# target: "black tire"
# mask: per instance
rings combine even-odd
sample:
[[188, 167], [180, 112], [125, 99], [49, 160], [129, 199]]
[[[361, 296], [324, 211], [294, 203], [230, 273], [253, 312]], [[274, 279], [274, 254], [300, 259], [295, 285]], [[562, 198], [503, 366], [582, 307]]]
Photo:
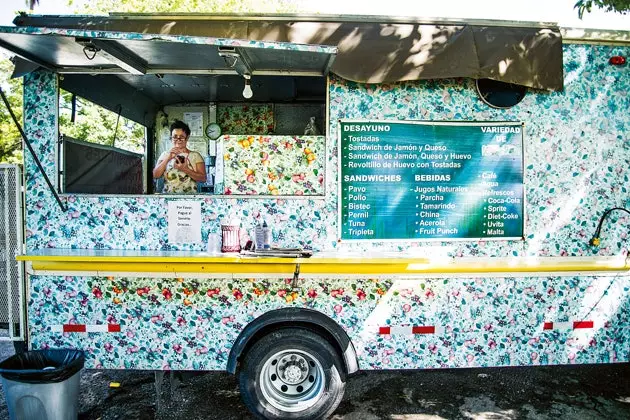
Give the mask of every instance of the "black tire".
[[328, 417], [337, 407], [341, 401], [345, 388], [345, 375], [339, 355], [327, 339], [311, 331], [300, 328], [287, 328], [274, 331], [263, 337], [252, 346], [245, 355], [238, 376], [239, 384], [242, 400], [251, 412], [259, 418], [270, 419], [320, 419]]

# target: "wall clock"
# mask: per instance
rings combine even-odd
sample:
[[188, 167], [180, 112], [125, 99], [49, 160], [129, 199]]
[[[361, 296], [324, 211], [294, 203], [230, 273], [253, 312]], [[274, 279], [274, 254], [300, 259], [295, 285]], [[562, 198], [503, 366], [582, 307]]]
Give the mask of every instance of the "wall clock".
[[212, 140], [216, 140], [217, 139], [221, 136], [222, 132], [222, 130], [219, 124], [215, 123], [211, 123], [206, 126], [205, 131], [206, 136]]

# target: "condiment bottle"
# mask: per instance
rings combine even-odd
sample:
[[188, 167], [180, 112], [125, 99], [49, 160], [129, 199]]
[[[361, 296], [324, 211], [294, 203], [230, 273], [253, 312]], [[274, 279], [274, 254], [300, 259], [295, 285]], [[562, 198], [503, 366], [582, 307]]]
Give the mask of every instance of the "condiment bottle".
[[263, 238], [263, 249], [270, 249], [271, 247], [271, 228], [268, 226], [266, 221], [264, 221], [262, 226]]
[[260, 222], [256, 225], [255, 230], [255, 236], [256, 250], [262, 250], [264, 247], [264, 233], [262, 224]]

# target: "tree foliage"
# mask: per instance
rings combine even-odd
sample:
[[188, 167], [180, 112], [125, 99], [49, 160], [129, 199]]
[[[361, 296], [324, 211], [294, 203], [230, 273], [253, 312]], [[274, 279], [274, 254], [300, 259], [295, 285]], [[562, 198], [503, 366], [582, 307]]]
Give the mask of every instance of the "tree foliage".
[[295, 4], [292, 0], [155, 0], [151, 1], [141, 0], [68, 0], [69, 5], [80, 10], [84, 13], [91, 14], [101, 14], [110, 12], [129, 13], [230, 13], [236, 14], [247, 13], [288, 13], [297, 11]]
[[[141, 0], [67, 0], [67, 4], [76, 12], [83, 14], [106, 14], [110, 12], [127, 13], [229, 13], [235, 14], [250, 13], [289, 13], [298, 11], [296, 4], [290, 0], [155, 0], [151, 1]], [[71, 122], [71, 93], [62, 91], [60, 95], [59, 129], [62, 134], [81, 140], [107, 145], [111, 145], [142, 154], [145, 150], [144, 135], [144, 127], [122, 117], [118, 118], [116, 114], [78, 97], [75, 122]], [[22, 163], [22, 142], [18, 131], [5, 107], [0, 103], [0, 162]], [[8, 58], [0, 56], [0, 83], [19, 121], [22, 122], [22, 79], [9, 79], [13, 69], [13, 65]], [[36, 0], [25, 0], [25, 6], [31, 9], [40, 2]]]
[[[22, 159], [22, 146], [20, 134], [11, 117], [9, 112], [2, 101], [0, 104], [0, 163], [21, 163]], [[19, 122], [22, 122], [22, 84], [21, 79], [10, 79], [13, 69], [13, 63], [5, 56], [0, 55], [0, 85], [5, 94], [9, 103]]]
[[59, 115], [59, 127], [61, 134], [77, 139], [89, 142], [116, 147], [142, 154], [145, 150], [145, 135], [143, 126], [123, 117], [119, 118], [117, 114], [81, 98], [77, 98], [75, 121], [71, 122], [72, 110], [71, 99], [73, 94], [62, 90], [60, 94], [59, 103], [60, 110]]
[[[71, 119], [71, 93], [61, 91], [59, 101], [59, 133], [81, 140], [100, 144], [113, 146], [138, 153], [145, 153], [145, 130], [143, 126], [123, 117], [118, 118], [117, 114], [78, 97], [75, 119], [73, 123]], [[0, 163], [21, 163], [23, 154], [22, 147], [22, 140], [18, 130], [3, 102], [0, 106]], [[0, 83], [10, 105], [18, 120], [22, 125], [23, 92], [22, 85], [22, 79], [10, 79], [13, 69], [13, 63], [6, 57], [0, 60]]]
[[609, 12], [614, 11], [623, 14], [627, 14], [630, 10], [630, 0], [579, 0], [574, 7], [578, 9], [578, 15], [581, 20], [585, 12], [591, 13], [593, 6], [595, 6]]

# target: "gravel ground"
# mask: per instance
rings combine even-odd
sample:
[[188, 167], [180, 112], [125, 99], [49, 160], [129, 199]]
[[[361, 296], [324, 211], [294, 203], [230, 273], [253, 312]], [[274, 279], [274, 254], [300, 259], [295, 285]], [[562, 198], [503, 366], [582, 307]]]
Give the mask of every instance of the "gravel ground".
[[[543, 367], [381, 372], [363, 372], [350, 377], [344, 399], [331, 420], [368, 420], [383, 419], [406, 420], [463, 419], [630, 419], [630, 364]], [[225, 373], [194, 374], [180, 382], [166, 373], [158, 402], [153, 372], [141, 371], [106, 371], [84, 370], [81, 374], [81, 386], [79, 406], [79, 420], [140, 419], [180, 419], [191, 420], [212, 419], [231, 420], [251, 418], [241, 401], [235, 378]], [[14, 353], [10, 343], [0, 343], [0, 356], [4, 359]], [[9, 418], [5, 400], [0, 401], [0, 420]], [[110, 382], [120, 382], [120, 387], [111, 389]]]

